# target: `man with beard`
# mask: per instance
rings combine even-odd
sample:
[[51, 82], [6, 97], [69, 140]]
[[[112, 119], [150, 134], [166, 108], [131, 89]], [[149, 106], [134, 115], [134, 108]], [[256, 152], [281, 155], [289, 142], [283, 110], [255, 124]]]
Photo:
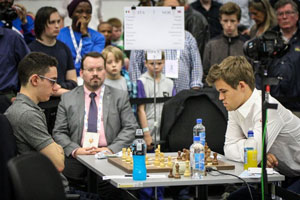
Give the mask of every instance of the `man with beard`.
[[[85, 180], [87, 173], [87, 168], [76, 160], [76, 155], [92, 155], [99, 152], [112, 153], [117, 153], [124, 147], [128, 147], [133, 141], [137, 124], [129, 103], [127, 92], [112, 88], [103, 84], [106, 75], [105, 60], [101, 53], [94, 52], [90, 52], [83, 57], [81, 64], [80, 75], [84, 81], [83, 85], [76, 88], [69, 92], [65, 93], [61, 96], [61, 101], [58, 108], [55, 126], [53, 132], [53, 136], [56, 142], [63, 147], [66, 155], [64, 175], [68, 178], [74, 180]], [[108, 199], [113, 197], [111, 190], [116, 190], [108, 182], [100, 180], [98, 184], [99, 192], [101, 199]], [[93, 140], [98, 141], [91, 145], [85, 145]], [[116, 191], [114, 194], [118, 194]]]
[[[88, 28], [90, 20], [91, 20], [92, 8], [91, 2], [88, 0], [74, 0], [67, 6], [69, 16], [72, 20], [72, 24], [70, 27], [66, 27], [61, 29], [57, 39], [64, 43], [70, 48], [75, 66], [77, 74], [79, 77], [81, 63], [81, 59], [85, 54], [93, 51], [100, 52], [104, 49], [105, 43], [105, 39], [103, 35], [95, 30]], [[81, 79], [78, 80], [79, 85], [81, 85]]]

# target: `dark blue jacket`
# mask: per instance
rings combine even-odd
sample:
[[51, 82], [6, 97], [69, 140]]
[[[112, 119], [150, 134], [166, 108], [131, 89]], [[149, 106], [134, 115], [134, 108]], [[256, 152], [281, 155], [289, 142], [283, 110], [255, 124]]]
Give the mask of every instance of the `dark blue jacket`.
[[[300, 99], [300, 25], [298, 21], [298, 29], [289, 42], [290, 47], [287, 53], [281, 57], [272, 59], [272, 60], [268, 66], [268, 77], [275, 77], [279, 79], [279, 84], [275, 86], [271, 86], [271, 95], [276, 98], [287, 108], [294, 111], [300, 111], [300, 100], [297, 100], [297, 96]], [[260, 79], [256, 77], [257, 78], [256, 82], [257, 88], [261, 89], [260, 84]], [[279, 31], [279, 27], [277, 26], [272, 30]]]

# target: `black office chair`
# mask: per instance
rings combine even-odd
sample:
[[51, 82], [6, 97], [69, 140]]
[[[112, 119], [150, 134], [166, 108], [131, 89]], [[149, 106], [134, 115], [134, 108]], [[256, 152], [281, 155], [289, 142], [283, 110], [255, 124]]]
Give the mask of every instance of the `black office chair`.
[[21, 155], [17, 157], [11, 159], [8, 163], [8, 167], [10, 174], [11, 179], [13, 183], [14, 191], [17, 200], [65, 200], [66, 196], [64, 190], [61, 177], [53, 164], [47, 157], [40, 153], [36, 152], [29, 152]]
[[187, 148], [188, 150], [193, 141], [193, 127], [196, 123], [196, 118], [202, 118], [206, 131], [206, 141], [211, 150], [219, 153], [224, 154], [223, 148], [225, 139], [225, 135], [227, 124], [227, 111], [218, 99], [218, 92], [212, 88], [206, 88], [199, 90], [186, 90], [179, 93], [170, 100], [165, 103], [162, 114], [161, 131], [161, 138], [167, 142], [164, 147], [166, 151], [175, 152]]
[[9, 160], [17, 155], [17, 151], [16, 142], [15, 136], [13, 134], [13, 130], [7, 118], [2, 114], [0, 114], [0, 191], [1, 199], [4, 200], [9, 200], [13, 199], [13, 187], [10, 180], [8, 171], [7, 164]]

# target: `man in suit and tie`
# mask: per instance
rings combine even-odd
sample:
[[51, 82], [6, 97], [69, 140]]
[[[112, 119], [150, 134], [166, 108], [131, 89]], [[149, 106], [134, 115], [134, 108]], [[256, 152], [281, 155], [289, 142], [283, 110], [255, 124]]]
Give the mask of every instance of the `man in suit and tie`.
[[61, 96], [61, 101], [58, 107], [57, 115], [53, 135], [55, 141], [63, 147], [66, 155], [64, 175], [70, 179], [77, 180], [81, 180], [86, 177], [86, 167], [76, 160], [76, 155], [90, 155], [104, 151], [110, 153], [117, 153], [124, 147], [128, 147], [134, 139], [135, 131], [138, 126], [135, 118], [132, 112], [128, 98], [127, 93], [117, 89], [112, 88], [103, 84], [104, 83], [106, 71], [105, 66], [105, 60], [101, 54], [96, 52], [90, 52], [83, 57], [81, 64], [80, 75], [84, 81], [83, 86], [79, 86], [71, 91], [66, 93]]

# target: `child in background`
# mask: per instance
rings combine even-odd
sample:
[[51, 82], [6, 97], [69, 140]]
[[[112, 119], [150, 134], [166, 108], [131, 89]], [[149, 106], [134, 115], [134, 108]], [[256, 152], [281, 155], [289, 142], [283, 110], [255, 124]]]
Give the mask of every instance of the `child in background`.
[[122, 29], [122, 22], [117, 18], [111, 18], [107, 21], [112, 27], [112, 35], [111, 40], [112, 44], [117, 46], [118, 47], [122, 50], [124, 50], [123, 38]]
[[[164, 53], [162, 53], [162, 60], [147, 60], [147, 53], [145, 56], [145, 65], [148, 71], [141, 75], [137, 82], [138, 98], [154, 98], [154, 72], [156, 77], [155, 81], [156, 85], [156, 97], [161, 97], [174, 96], [176, 92], [173, 81], [171, 79], [167, 78], [162, 73], [165, 63]], [[154, 147], [150, 144], [154, 141], [155, 133], [151, 133], [154, 128], [154, 104], [142, 104], [138, 106], [138, 117], [139, 121], [144, 133], [144, 139], [147, 145], [148, 150]], [[159, 137], [160, 135], [158, 131], [160, 130], [161, 112], [162, 114], [163, 103], [156, 103], [156, 121], [158, 122], [157, 133], [157, 141], [159, 141]]]
[[102, 54], [106, 60], [106, 78], [104, 84], [121, 90], [125, 90], [128, 91], [129, 97], [132, 98], [136, 98], [137, 94], [136, 90], [131, 81], [130, 80], [129, 75], [124, 66], [123, 52], [118, 48], [110, 45], [111, 46], [107, 46], [103, 51]]
[[104, 35], [105, 39], [105, 47], [109, 46], [110, 45], [111, 45], [112, 30], [112, 26], [107, 22], [101, 22], [103, 23], [99, 24], [97, 28], [98, 32], [99, 32]]

